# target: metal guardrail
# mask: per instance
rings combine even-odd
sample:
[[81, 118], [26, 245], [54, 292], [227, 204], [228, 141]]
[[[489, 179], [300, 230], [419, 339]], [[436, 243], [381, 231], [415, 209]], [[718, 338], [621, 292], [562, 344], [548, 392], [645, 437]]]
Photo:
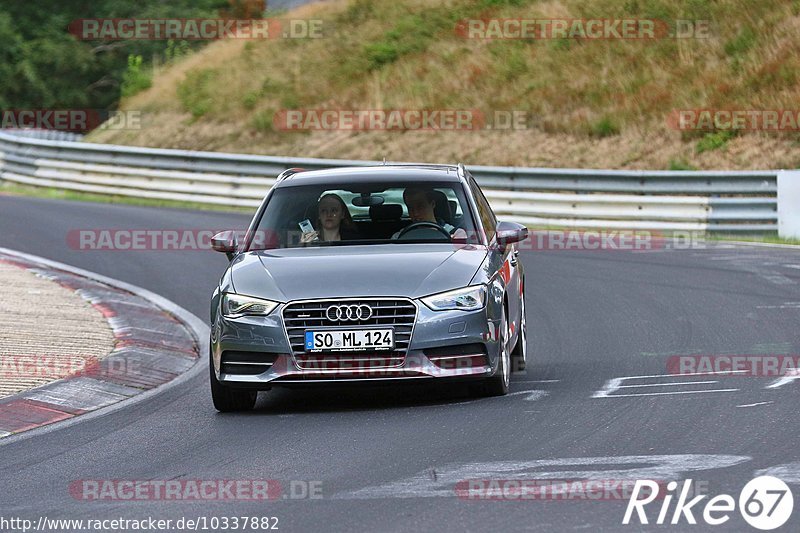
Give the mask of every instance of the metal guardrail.
[[[658, 230], [685, 230], [719, 232], [772, 232], [777, 230], [777, 171], [638, 171], [470, 166], [469, 170], [481, 185], [500, 218], [515, 220], [533, 226]], [[122, 196], [183, 201], [234, 207], [256, 207], [282, 170], [293, 167], [312, 169], [377, 164], [381, 162], [331, 159], [313, 159], [145, 148], [24, 137], [0, 132], [0, 179], [27, 185]]]
[[21, 128], [17, 129], [6, 129], [5, 132], [18, 136], [42, 139], [51, 140], [76, 141], [82, 140], [84, 136], [82, 134], [64, 131], [27, 128]]

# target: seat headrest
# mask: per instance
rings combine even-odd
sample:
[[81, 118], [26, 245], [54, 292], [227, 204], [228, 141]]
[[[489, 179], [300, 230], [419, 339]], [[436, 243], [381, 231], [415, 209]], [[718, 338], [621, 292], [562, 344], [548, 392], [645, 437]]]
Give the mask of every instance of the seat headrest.
[[436, 217], [450, 224], [453, 222], [453, 217], [447, 196], [442, 191], [434, 191], [435, 199], [436, 197], [434, 212]]
[[403, 207], [399, 204], [383, 204], [379, 205], [370, 206], [369, 211], [370, 218], [374, 221], [383, 220], [400, 220], [403, 212]]

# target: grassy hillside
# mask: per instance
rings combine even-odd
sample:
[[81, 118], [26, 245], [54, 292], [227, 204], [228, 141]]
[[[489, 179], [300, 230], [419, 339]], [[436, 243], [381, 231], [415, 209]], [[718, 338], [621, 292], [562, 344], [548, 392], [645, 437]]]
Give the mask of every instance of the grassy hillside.
[[[711, 0], [345, 0], [305, 6], [286, 16], [323, 19], [324, 39], [217, 42], [156, 74], [151, 88], [124, 101], [122, 108], [143, 111], [142, 130], [95, 132], [88, 140], [138, 145], [298, 156], [463, 162], [474, 164], [632, 168], [794, 168], [800, 166], [800, 135], [793, 133], [680, 132], [667, 126], [667, 118], [673, 109], [800, 109], [800, 1]], [[522, 110], [533, 118], [530, 129], [516, 131], [382, 131], [360, 132], [335, 131], [289, 132], [275, 130], [272, 116], [281, 109], [478, 109], [490, 114], [495, 110]], [[655, 18], [670, 22], [677, 20], [711, 20], [708, 38], [637, 40], [482, 40], [461, 38], [454, 29], [458, 20], [485, 17], [568, 19]]]

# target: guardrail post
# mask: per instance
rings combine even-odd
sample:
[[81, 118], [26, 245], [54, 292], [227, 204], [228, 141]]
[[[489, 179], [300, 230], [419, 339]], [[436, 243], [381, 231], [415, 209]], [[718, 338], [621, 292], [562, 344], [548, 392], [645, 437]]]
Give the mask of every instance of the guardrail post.
[[790, 239], [800, 239], [800, 171], [779, 171], [777, 178], [778, 220], [778, 225], [779, 237]]

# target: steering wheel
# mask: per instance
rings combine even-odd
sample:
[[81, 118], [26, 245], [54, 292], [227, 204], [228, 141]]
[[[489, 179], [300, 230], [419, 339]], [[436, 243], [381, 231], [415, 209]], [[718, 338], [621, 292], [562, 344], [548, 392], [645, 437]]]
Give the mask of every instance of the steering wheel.
[[445, 236], [450, 240], [451, 236], [449, 232], [436, 223], [425, 221], [410, 224], [401, 230], [397, 238], [400, 239], [405, 235], [410, 232], [415, 230], [424, 228], [437, 230]]

